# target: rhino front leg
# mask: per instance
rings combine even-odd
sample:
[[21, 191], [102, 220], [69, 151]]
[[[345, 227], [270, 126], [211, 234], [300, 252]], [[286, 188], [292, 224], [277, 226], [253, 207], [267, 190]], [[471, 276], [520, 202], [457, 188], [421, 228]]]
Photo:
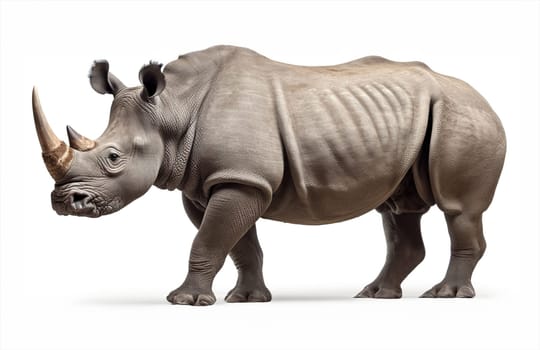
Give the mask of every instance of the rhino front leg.
[[231, 251], [230, 255], [236, 266], [238, 271], [238, 279], [236, 285], [227, 295], [225, 299], [228, 302], [267, 302], [271, 300], [271, 294], [264, 282], [262, 270], [263, 258], [263, 253], [259, 243], [255, 226], [253, 226], [240, 240]]
[[215, 276], [222, 266], [227, 255], [230, 251], [254, 224], [267, 208], [269, 200], [264, 198], [261, 192], [257, 189], [241, 185], [230, 184], [217, 187], [210, 198], [197, 235], [194, 240], [191, 251], [187, 276], [183, 284], [168, 295], [167, 300], [173, 304], [210, 305], [214, 303], [216, 299], [212, 290], [212, 284]]
[[[233, 248], [229, 254], [236, 266], [238, 271], [238, 279], [236, 285], [227, 295], [225, 299], [228, 302], [265, 302], [271, 300], [271, 294], [264, 282], [262, 269], [263, 259], [263, 253], [259, 243], [256, 230], [256, 226], [254, 224]], [[189, 218], [196, 228], [199, 229], [204, 215], [204, 209], [183, 195], [183, 202], [185, 210]]]
[[387, 254], [386, 261], [381, 271], [376, 279], [362, 290], [356, 297], [361, 298], [399, 298], [402, 296], [401, 283], [410, 272], [423, 260], [425, 253], [423, 241], [421, 235], [420, 225], [421, 213], [415, 213], [395, 214], [390, 211], [384, 211], [382, 214], [383, 223], [387, 244]]

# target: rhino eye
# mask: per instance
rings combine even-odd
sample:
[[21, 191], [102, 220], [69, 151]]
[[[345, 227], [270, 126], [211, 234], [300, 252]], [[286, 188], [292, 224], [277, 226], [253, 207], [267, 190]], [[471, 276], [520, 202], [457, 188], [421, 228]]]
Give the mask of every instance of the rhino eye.
[[110, 160], [114, 162], [115, 161], [119, 158], [119, 155], [116, 153], [110, 153], [108, 157]]
[[108, 147], [105, 151], [104, 149], [102, 156], [97, 159], [104, 172], [110, 175], [116, 175], [122, 172], [125, 167], [127, 163], [127, 157], [123, 155], [123, 153], [114, 147]]

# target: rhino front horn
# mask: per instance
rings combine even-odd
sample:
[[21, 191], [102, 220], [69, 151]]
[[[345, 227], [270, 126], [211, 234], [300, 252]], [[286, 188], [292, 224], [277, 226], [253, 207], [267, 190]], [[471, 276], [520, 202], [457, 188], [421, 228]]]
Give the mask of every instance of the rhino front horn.
[[67, 128], [67, 132], [70, 145], [70, 147], [79, 151], [86, 151], [90, 150], [95, 147], [95, 141], [94, 141], [83, 136], [77, 132], [72, 128], [68, 125]]
[[47, 169], [51, 175], [55, 180], [59, 180], [65, 176], [71, 165], [73, 158], [73, 150], [69, 147], [55, 135], [47, 121], [41, 106], [36, 88], [34, 86], [32, 94], [32, 103], [34, 120], [37, 134], [42, 150], [42, 155]]

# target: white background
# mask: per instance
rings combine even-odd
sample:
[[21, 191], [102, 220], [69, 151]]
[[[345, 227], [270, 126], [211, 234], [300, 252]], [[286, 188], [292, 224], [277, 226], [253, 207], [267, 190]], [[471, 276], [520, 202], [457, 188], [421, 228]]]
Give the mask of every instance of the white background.
[[[337, 349], [538, 349], [539, 343], [538, 137], [539, 133], [539, 2], [335, 2], [259, 3], [87, 2], [21, 2], [1, 2], [1, 115], [1, 132], [0, 349], [253, 349], [264, 348]], [[317, 227], [298, 226], [263, 220], [258, 223], [260, 240], [265, 254], [265, 276], [275, 300], [266, 304], [227, 304], [222, 299], [235, 282], [236, 272], [229, 260], [214, 283], [218, 304], [203, 308], [168, 305], [164, 297], [181, 283], [187, 269], [188, 250], [195, 232], [183, 210], [180, 193], [154, 189], [119, 213], [98, 219], [57, 216], [50, 206], [49, 194], [54, 185], [43, 166], [31, 116], [30, 94], [33, 85], [39, 85], [43, 106], [55, 131], [62, 136], [68, 123], [89, 137], [98, 137], [106, 125], [111, 98], [93, 93], [86, 76], [93, 59], [107, 58], [113, 72], [128, 85], [137, 85], [138, 68], [151, 59], [167, 63], [180, 54], [219, 44], [231, 44], [249, 47], [275, 60], [304, 65], [334, 64], [373, 54], [396, 60], [422, 60], [437, 71], [459, 77], [477, 88], [497, 111], [507, 131], [508, 148], [507, 160], [494, 202], [483, 219], [489, 249], [477, 268], [473, 280], [478, 296], [471, 300], [429, 300], [416, 297], [443, 278], [449, 255], [449, 242], [442, 214], [434, 207], [422, 221], [427, 257], [403, 284], [404, 298], [397, 300], [362, 300], [350, 298], [375, 277], [385, 260], [385, 243], [379, 216], [375, 212], [345, 223]]]

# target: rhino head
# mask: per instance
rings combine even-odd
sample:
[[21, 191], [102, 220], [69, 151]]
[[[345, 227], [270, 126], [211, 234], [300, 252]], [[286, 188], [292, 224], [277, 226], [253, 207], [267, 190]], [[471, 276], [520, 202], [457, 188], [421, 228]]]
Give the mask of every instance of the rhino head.
[[111, 108], [109, 123], [104, 133], [95, 141], [81, 135], [68, 126], [67, 130], [69, 142], [69, 147], [55, 135], [48, 123], [40, 103], [36, 89], [33, 90], [32, 102], [35, 125], [46, 167], [55, 181], [55, 186], [51, 195], [52, 207], [58, 214], [96, 217], [117, 211], [145, 193], [153, 184], [158, 174], [163, 156], [164, 148], [160, 132], [153, 122], [158, 115], [157, 101], [165, 86], [165, 79], [160, 65], [152, 63], [142, 68], [138, 76], [143, 86], [126, 88], [119, 79], [109, 72], [108, 61], [95, 61], [90, 73], [90, 81], [93, 89], [102, 94], [111, 93], [114, 97]]

